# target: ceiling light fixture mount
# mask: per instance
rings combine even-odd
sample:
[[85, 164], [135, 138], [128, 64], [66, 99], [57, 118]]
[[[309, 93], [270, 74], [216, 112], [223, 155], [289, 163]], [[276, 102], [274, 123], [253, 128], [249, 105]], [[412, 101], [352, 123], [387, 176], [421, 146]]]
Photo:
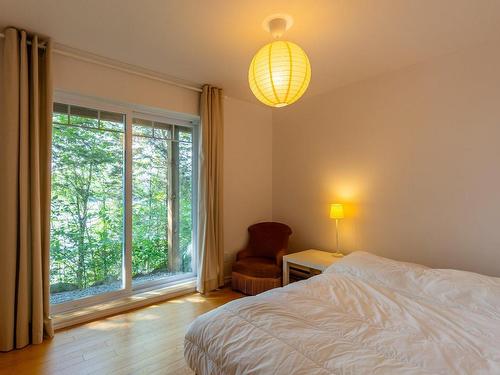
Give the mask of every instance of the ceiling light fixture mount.
[[[263, 29], [271, 34], [275, 38], [279, 38], [294, 25], [294, 21], [293, 17], [287, 14], [281, 13], [277, 13], [279, 14], [274, 14], [267, 17], [263, 20], [262, 25]], [[276, 33], [277, 31], [279, 34], [278, 36]]]
[[287, 23], [285, 19], [281, 18], [273, 18], [269, 23], [269, 27], [271, 35], [276, 39], [280, 38], [285, 32]]
[[270, 16], [264, 20], [263, 26], [266, 31], [270, 32], [275, 40], [261, 48], [255, 55], [250, 65], [248, 76], [250, 88], [257, 99], [267, 105], [274, 107], [282, 107], [290, 104], [296, 101], [303, 95], [307, 88], [311, 77], [311, 69], [308, 57], [304, 51], [296, 44], [288, 41], [280, 40], [283, 35], [293, 24], [293, 17], [283, 14], [279, 14]]

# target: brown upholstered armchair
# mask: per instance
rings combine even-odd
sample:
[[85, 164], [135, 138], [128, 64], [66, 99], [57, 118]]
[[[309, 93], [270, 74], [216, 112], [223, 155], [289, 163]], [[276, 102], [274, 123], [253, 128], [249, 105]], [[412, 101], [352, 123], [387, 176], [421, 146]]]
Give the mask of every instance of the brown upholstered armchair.
[[246, 294], [254, 295], [273, 288], [281, 286], [282, 270], [282, 259], [287, 251], [289, 237], [292, 233], [291, 228], [284, 224], [275, 222], [261, 222], [248, 227], [249, 239], [245, 248], [237, 253], [236, 260], [232, 268], [232, 288], [240, 291]]

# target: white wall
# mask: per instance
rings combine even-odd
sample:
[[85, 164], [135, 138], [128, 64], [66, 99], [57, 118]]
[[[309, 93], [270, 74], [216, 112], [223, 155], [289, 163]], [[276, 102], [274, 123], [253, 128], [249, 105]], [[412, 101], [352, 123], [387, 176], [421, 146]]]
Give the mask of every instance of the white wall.
[[225, 272], [226, 276], [230, 275], [231, 265], [238, 250], [242, 249], [247, 239], [247, 229], [249, 225], [261, 221], [269, 221], [272, 217], [272, 120], [271, 109], [263, 105], [255, 104], [227, 97], [225, 101], [224, 177], [224, 223]]
[[[226, 275], [230, 275], [231, 264], [235, 254], [244, 244], [247, 238], [246, 227], [258, 221], [271, 219], [272, 173], [272, 135], [271, 110], [266, 107], [226, 97], [224, 104], [225, 137], [224, 142], [224, 183], [225, 269]], [[199, 114], [199, 93], [162, 83], [67, 57], [54, 55], [54, 84], [55, 88], [81, 94], [154, 107], [191, 114]]]
[[81, 94], [120, 101], [133, 104], [139, 104], [178, 112], [199, 115], [199, 93], [135, 75], [78, 60], [54, 53], [53, 66], [53, 79], [55, 88]]
[[291, 244], [294, 251], [309, 248], [334, 249], [334, 222], [328, 218], [328, 204], [332, 202], [347, 203], [347, 218], [341, 222], [341, 248], [347, 252], [362, 249], [397, 259], [419, 262], [430, 266], [459, 268], [500, 276], [500, 51], [496, 45], [485, 45], [344, 87], [327, 94], [306, 99], [286, 108], [273, 111], [273, 218], [290, 224], [294, 231]]

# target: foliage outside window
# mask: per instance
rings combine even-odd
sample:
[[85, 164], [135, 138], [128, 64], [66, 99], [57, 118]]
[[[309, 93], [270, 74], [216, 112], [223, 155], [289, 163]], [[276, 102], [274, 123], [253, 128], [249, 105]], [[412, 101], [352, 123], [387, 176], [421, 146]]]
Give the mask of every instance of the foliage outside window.
[[133, 160], [132, 164], [133, 178], [133, 252], [132, 265], [134, 282], [140, 282], [144, 275], [150, 275], [148, 278], [187, 272], [191, 272], [192, 242], [192, 134], [191, 129], [147, 120], [133, 118]]

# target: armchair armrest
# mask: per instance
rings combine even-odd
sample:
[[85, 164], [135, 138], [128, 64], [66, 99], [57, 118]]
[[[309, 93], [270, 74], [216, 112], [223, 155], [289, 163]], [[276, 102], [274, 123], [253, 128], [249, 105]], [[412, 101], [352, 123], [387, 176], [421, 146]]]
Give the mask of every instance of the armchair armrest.
[[276, 264], [281, 268], [283, 264], [283, 256], [287, 254], [287, 250], [286, 249], [282, 249], [276, 254], [275, 261], [276, 259]]

